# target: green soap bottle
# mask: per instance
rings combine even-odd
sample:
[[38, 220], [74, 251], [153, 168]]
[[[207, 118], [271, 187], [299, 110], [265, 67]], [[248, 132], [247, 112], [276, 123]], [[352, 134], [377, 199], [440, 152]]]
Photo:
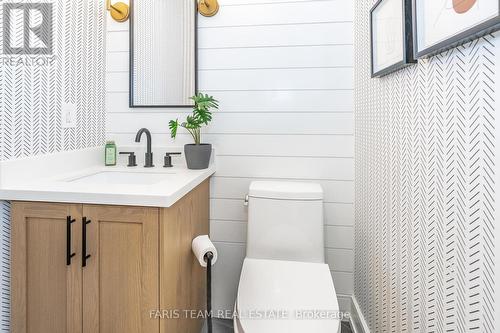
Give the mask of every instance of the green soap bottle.
[[117, 158], [116, 159], [117, 153], [116, 145], [114, 141], [107, 141], [105, 147], [105, 166], [115, 166]]

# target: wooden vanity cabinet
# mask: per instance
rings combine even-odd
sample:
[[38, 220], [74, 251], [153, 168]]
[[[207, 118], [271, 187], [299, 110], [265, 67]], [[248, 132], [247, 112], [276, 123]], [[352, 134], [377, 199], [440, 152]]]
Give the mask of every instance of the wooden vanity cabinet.
[[[198, 235], [209, 233], [209, 182], [205, 181], [169, 208], [30, 202], [12, 202], [12, 236], [11, 245], [12, 255], [11, 284], [12, 293], [11, 328], [14, 333], [199, 333], [203, 322], [201, 318], [195, 319], [185, 318], [186, 310], [204, 311], [205, 307], [205, 270], [200, 267], [191, 251], [191, 240]], [[172, 317], [170, 310], [180, 310], [178, 319]]]

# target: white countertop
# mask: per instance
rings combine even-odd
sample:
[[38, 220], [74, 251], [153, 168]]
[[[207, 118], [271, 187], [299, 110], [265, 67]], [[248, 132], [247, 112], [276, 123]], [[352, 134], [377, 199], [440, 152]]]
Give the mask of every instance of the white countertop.
[[[156, 167], [150, 168], [143, 168], [143, 151], [137, 151], [137, 167], [126, 167], [126, 157], [120, 157], [117, 166], [109, 167], [104, 167], [104, 147], [99, 147], [68, 152], [64, 152], [3, 162], [0, 163], [0, 200], [59, 202], [97, 204], [169, 207], [209, 177], [215, 172], [215, 166], [212, 160], [208, 169], [200, 170], [190, 170], [185, 167], [184, 156], [173, 158], [174, 168], [163, 168], [163, 156], [165, 151], [181, 151], [161, 147], [153, 149]], [[107, 174], [118, 173], [121, 178], [126, 180], [122, 183], [118, 182], [110, 183], [79, 181], [83, 177], [95, 175], [103, 172]], [[135, 181], [127, 182], [127, 173], [133, 173], [131, 180], [138, 174], [144, 174], [154, 180], [143, 183]], [[119, 151], [133, 151], [132, 147], [128, 150], [122, 147]]]

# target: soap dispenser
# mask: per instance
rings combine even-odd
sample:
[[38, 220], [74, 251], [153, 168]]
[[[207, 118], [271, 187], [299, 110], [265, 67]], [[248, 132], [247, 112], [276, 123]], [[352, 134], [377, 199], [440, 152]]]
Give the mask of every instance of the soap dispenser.
[[117, 150], [116, 145], [114, 141], [108, 141], [106, 142], [105, 151], [105, 166], [114, 166], [116, 165], [117, 157]]

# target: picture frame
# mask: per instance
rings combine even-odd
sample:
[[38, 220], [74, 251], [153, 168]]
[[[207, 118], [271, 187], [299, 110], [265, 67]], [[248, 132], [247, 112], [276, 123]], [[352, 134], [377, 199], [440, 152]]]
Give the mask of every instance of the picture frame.
[[370, 21], [371, 77], [382, 77], [403, 68], [416, 62], [414, 58], [413, 45], [413, 37], [412, 0], [378, 0], [374, 5], [370, 11]]
[[412, 8], [414, 16], [413, 21], [415, 58], [427, 58], [488, 34], [500, 29], [500, 0], [413, 0]]

